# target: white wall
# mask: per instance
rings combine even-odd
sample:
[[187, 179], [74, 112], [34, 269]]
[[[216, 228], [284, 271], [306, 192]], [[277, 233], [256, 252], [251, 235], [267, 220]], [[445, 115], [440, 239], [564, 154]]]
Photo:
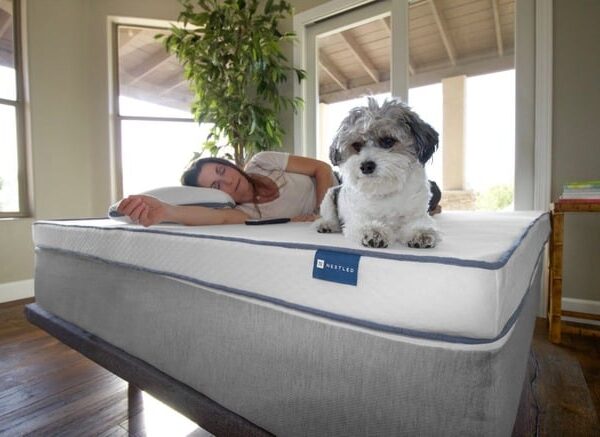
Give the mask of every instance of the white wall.
[[[554, 0], [554, 67], [553, 106], [552, 199], [557, 198], [561, 194], [563, 184], [571, 181], [600, 178], [600, 84], [600, 50], [597, 45], [600, 40], [600, 2], [596, 0], [580, 0], [573, 2], [562, 0]], [[600, 213], [566, 214], [565, 218], [563, 292], [565, 296], [588, 300], [600, 301]]]

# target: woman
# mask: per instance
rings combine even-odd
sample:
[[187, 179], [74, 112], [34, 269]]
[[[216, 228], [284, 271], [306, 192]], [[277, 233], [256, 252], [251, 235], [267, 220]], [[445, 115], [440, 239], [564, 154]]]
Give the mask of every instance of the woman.
[[243, 171], [227, 160], [216, 158], [206, 158], [193, 161], [185, 171], [181, 179], [183, 185], [214, 188], [229, 194], [237, 204], [233, 209], [215, 209], [197, 206], [177, 206], [168, 204], [150, 196], [134, 195], [125, 198], [118, 207], [119, 212], [130, 217], [133, 221], [148, 226], [163, 222], [172, 222], [188, 225], [242, 224], [248, 219], [290, 217], [294, 221], [311, 221], [315, 219], [318, 208], [326, 192], [335, 182], [331, 167], [323, 161], [277, 152], [260, 152], [251, 159]]

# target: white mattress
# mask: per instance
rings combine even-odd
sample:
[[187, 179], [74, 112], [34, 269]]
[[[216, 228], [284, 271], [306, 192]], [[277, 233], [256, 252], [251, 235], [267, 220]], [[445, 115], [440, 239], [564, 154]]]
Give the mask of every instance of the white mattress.
[[[398, 244], [386, 249], [370, 249], [355, 245], [339, 234], [319, 234], [307, 223], [293, 223], [263, 226], [236, 225], [193, 227], [162, 225], [148, 228], [120, 223], [106, 219], [65, 221], [39, 221], [34, 224], [34, 246], [160, 274], [237, 295], [374, 330], [416, 338], [463, 344], [484, 344], [499, 341], [509, 332], [518, 316], [537, 261], [549, 234], [549, 214], [540, 212], [472, 213], [445, 212], [435, 217], [443, 236], [442, 242], [435, 249], [412, 249]], [[312, 277], [317, 249], [360, 256], [356, 286], [326, 281]]]

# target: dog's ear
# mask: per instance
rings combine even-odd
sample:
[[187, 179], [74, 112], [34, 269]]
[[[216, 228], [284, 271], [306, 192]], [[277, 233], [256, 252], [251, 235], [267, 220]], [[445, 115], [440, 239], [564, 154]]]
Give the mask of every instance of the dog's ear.
[[329, 153], [329, 157], [332, 165], [336, 166], [342, 163], [348, 155], [348, 150], [343, 150], [347, 145], [349, 133], [354, 131], [362, 118], [364, 118], [366, 113], [366, 108], [362, 107], [358, 107], [350, 110], [348, 114], [341, 123], [330, 146]]
[[333, 140], [329, 150], [329, 158], [333, 166], [338, 166], [341, 161], [341, 153], [339, 149], [339, 133]]
[[439, 133], [428, 124], [421, 120], [419, 116], [411, 111], [406, 115], [407, 122], [411, 130], [415, 140], [415, 145], [418, 159], [421, 164], [425, 164], [431, 157], [438, 147]]

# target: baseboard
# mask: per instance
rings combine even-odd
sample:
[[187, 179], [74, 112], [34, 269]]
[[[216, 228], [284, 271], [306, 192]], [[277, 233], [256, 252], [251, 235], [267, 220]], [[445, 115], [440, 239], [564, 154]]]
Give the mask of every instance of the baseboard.
[[[562, 310], [573, 311], [593, 314], [600, 315], [600, 301], [579, 299], [573, 298], [562, 298]], [[586, 320], [568, 317], [563, 317], [564, 320], [580, 322], [588, 324], [599, 325], [600, 327], [600, 321]]]
[[0, 303], [2, 303], [14, 301], [34, 297], [34, 279], [28, 279], [24, 280], [0, 284]]

